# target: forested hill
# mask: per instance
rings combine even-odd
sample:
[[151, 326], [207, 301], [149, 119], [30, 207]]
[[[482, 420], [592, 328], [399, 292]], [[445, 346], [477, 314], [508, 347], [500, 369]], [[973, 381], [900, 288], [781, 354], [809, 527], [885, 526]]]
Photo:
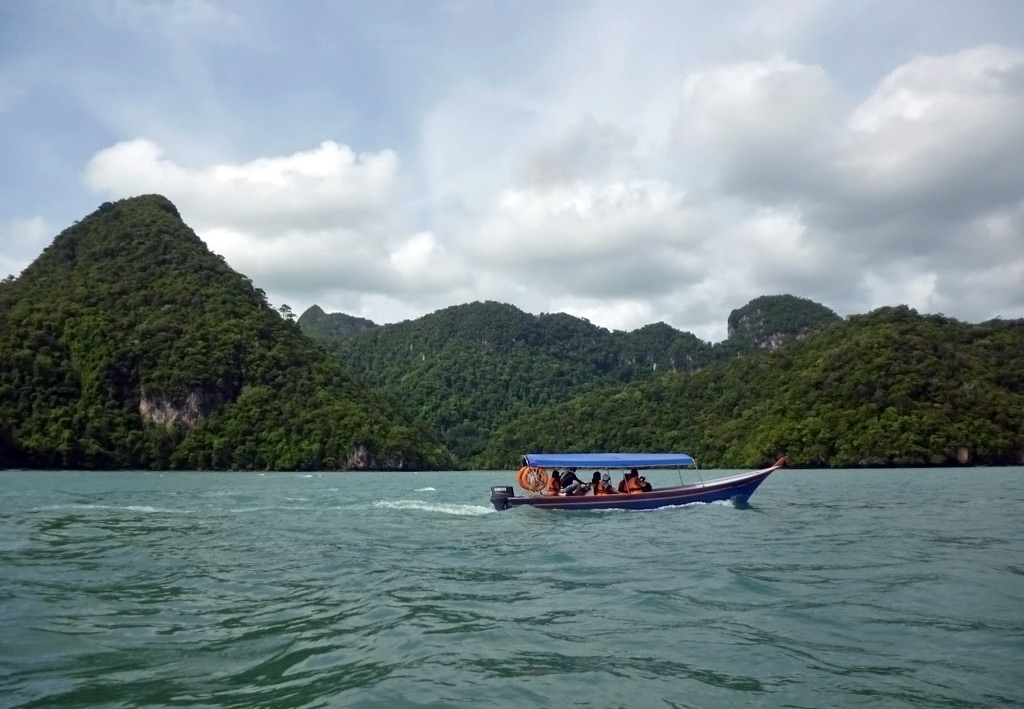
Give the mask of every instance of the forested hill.
[[326, 314], [319, 306], [315, 305], [307, 309], [298, 320], [299, 326], [306, 334], [320, 339], [334, 337], [338, 337], [378, 327], [373, 321], [341, 313]]
[[774, 349], [788, 342], [840, 320], [837, 314], [825, 306], [810, 300], [789, 295], [758, 297], [744, 306], [731, 312], [727, 322], [729, 339], [748, 342], [761, 349]]
[[182, 221], [174, 205], [161, 196], [149, 195], [106, 204], [65, 231], [17, 278], [0, 284], [0, 467], [277, 469], [450, 468], [454, 460], [432, 433], [389, 400], [369, 391], [297, 328], [269, 307], [262, 292], [213, 253]]
[[903, 305], [853, 317], [762, 356], [741, 358], [685, 376], [671, 375], [603, 392], [583, 395], [567, 403], [528, 412], [495, 432], [487, 449], [471, 463], [485, 467], [512, 467], [523, 452], [613, 450], [686, 451], [706, 467], [754, 467], [787, 453], [791, 465], [814, 467], [977, 464], [1024, 464], [1024, 320], [966, 324], [940, 316], [922, 316]]
[[307, 334], [324, 342], [341, 362], [369, 385], [384, 391], [430, 425], [460, 460], [469, 460], [482, 451], [496, 427], [531, 408], [566, 401], [581, 393], [640, 380], [664, 373], [693, 371], [799, 337], [832, 321], [823, 312], [839, 318], [826, 308], [792, 296], [772, 296], [760, 300], [756, 311], [757, 330], [745, 329], [729, 340], [713, 345], [661, 322], [629, 332], [610, 331], [568, 314], [528, 314], [509, 304], [478, 302], [446, 308], [415, 320], [389, 325], [362, 327], [350, 315], [326, 314], [315, 305], [298, 320]]

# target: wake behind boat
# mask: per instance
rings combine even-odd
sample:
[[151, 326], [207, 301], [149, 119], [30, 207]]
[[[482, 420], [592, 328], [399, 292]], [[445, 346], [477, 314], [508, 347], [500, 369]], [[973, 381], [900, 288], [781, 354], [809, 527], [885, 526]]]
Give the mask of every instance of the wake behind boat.
[[512, 486], [496, 486], [491, 488], [491, 502], [497, 510], [526, 506], [547, 509], [580, 510], [609, 509], [642, 510], [701, 502], [731, 501], [745, 503], [763, 481], [774, 471], [784, 466], [786, 458], [780, 458], [773, 466], [759, 470], [697, 483], [630, 492], [596, 494], [584, 484], [582, 494], [552, 493], [551, 479], [557, 470], [631, 471], [635, 475], [641, 470], [694, 466], [694, 459], [686, 454], [642, 454], [622, 453], [588, 454], [528, 454], [523, 456], [523, 465], [518, 474], [520, 486], [528, 493], [517, 497]]

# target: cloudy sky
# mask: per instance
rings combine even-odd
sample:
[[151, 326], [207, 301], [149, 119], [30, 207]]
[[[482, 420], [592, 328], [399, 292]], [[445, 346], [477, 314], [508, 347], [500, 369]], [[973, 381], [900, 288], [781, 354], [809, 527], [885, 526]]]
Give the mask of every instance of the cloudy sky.
[[843, 315], [899, 303], [972, 321], [1024, 316], [1024, 4], [1019, 0], [786, 0], [759, 2], [524, 0], [377, 0], [373, 2], [245, 0], [2, 0], [0, 9], [0, 276], [20, 273], [60, 231], [110, 199], [154, 192], [165, 194], [208, 245], [267, 292], [272, 303], [302, 311], [312, 304], [389, 323], [472, 300], [499, 299], [531, 312], [569, 312], [616, 330], [662, 321], [714, 341], [723, 338], [729, 311], [762, 294], [790, 293], [820, 301]]

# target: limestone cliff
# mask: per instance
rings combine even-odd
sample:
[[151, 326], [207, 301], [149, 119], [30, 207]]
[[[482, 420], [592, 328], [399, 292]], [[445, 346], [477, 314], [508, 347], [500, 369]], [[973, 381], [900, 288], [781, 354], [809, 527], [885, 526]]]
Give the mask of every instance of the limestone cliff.
[[790, 295], [775, 295], [756, 298], [746, 305], [731, 312], [728, 319], [728, 338], [749, 340], [759, 349], [774, 350], [786, 343], [803, 337], [810, 332], [840, 320], [839, 316], [832, 310], [811, 300]]

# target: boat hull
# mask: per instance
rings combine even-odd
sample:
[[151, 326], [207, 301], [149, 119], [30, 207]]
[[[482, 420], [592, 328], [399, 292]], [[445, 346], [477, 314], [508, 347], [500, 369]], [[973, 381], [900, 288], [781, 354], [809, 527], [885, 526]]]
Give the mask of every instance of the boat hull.
[[575, 510], [646, 510], [697, 503], [728, 501], [745, 504], [757, 488], [778, 466], [694, 485], [654, 489], [650, 492], [642, 493], [593, 496], [586, 495], [578, 496], [515, 496], [498, 492], [512, 488], [492, 488], [491, 503], [499, 510], [521, 507], [532, 507], [542, 509]]

